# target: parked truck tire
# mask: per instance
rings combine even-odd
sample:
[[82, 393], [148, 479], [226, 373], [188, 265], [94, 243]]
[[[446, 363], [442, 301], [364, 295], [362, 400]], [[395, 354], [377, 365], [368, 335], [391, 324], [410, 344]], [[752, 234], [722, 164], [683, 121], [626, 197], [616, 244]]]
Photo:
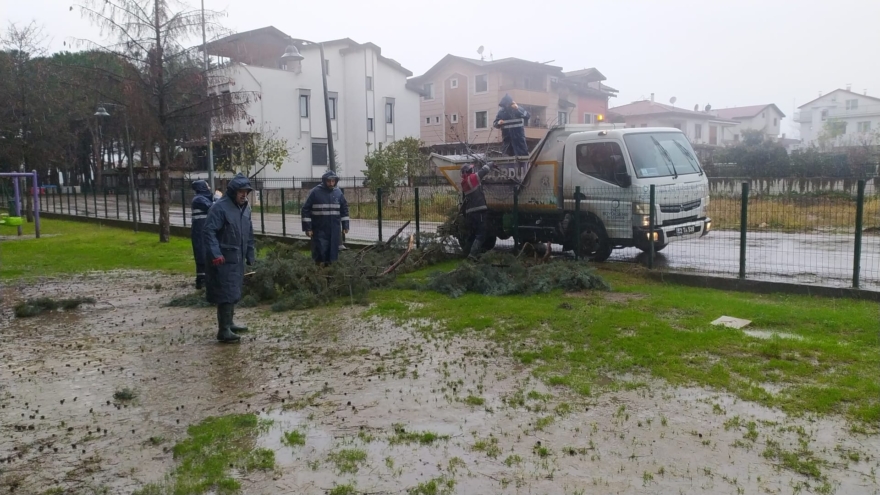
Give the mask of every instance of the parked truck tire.
[[604, 262], [611, 256], [613, 249], [603, 225], [594, 220], [590, 220], [581, 224], [580, 235], [580, 253], [581, 257], [598, 262]]

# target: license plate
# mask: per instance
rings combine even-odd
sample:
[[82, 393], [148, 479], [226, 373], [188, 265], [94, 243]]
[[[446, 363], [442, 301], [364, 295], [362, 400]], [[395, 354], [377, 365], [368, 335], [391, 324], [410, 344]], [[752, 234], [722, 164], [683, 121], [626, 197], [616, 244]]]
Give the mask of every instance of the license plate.
[[684, 226], [682, 227], [676, 227], [675, 232], [675, 236], [680, 236], [694, 233], [696, 231], [696, 227], [694, 226]]

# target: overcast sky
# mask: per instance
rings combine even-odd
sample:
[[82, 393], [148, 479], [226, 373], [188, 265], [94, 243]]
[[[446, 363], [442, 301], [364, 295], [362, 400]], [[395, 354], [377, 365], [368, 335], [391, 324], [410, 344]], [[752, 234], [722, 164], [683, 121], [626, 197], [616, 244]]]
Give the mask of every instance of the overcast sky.
[[[273, 25], [291, 36], [317, 41], [347, 37], [359, 42], [373, 42], [382, 48], [383, 54], [398, 61], [418, 76], [448, 53], [476, 58], [479, 45], [496, 58], [514, 57], [543, 62], [551, 61], [567, 70], [596, 67], [607, 77], [606, 83], [621, 91], [610, 103], [613, 107], [656, 94], [657, 101], [666, 102], [673, 96], [677, 97], [676, 106], [689, 109], [711, 103], [714, 108], [774, 103], [786, 114], [783, 130], [795, 135], [791, 122], [793, 108], [817, 97], [819, 93], [851, 84], [854, 91], [880, 97], [880, 65], [875, 52], [880, 45], [880, 0], [742, 0], [722, 2], [671, 0], [585, 0], [548, 2], [448, 0], [444, 2], [340, 0], [302, 1], [256, 0], [205, 0], [207, 8], [227, 11], [227, 27], [238, 32]], [[62, 42], [76, 37], [98, 39], [98, 30], [69, 8], [73, 3], [66, 0], [0, 0], [0, 21], [24, 23], [34, 20], [45, 27], [53, 51], [63, 49]], [[435, 11], [424, 11], [422, 4], [443, 8]]]

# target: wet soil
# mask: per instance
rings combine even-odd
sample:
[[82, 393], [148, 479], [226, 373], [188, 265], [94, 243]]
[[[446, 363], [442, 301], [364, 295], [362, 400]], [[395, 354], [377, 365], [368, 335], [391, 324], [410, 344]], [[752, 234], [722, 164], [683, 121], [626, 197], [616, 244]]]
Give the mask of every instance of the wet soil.
[[[256, 444], [276, 451], [274, 471], [242, 474], [243, 493], [323, 494], [341, 484], [352, 484], [358, 493], [404, 493], [432, 480], [439, 481], [437, 493], [633, 493], [813, 493], [880, 494], [876, 471], [880, 464], [880, 437], [860, 432], [837, 417], [792, 417], [712, 390], [674, 387], [646, 377], [619, 377], [587, 398], [536, 380], [527, 368], [478, 336], [447, 338], [429, 321], [411, 321], [403, 325], [365, 316], [363, 307], [274, 314], [262, 309], [239, 309], [235, 317], [252, 328], [240, 345], [217, 344], [213, 308], [171, 308], [163, 305], [173, 297], [190, 292], [191, 279], [140, 272], [112, 272], [3, 287], [0, 340], [0, 493], [42, 493], [57, 487], [60, 493], [130, 493], [146, 483], [159, 481], [176, 466], [169, 448], [186, 436], [186, 427], [210, 416], [251, 411], [275, 422]], [[28, 319], [13, 319], [11, 308], [18, 299], [39, 296], [96, 298], [98, 304]], [[332, 454], [344, 451], [364, 451], [367, 457], [343, 473]], [[285, 446], [281, 435], [294, 429], [306, 435], [304, 446]], [[119, 400], [113, 395], [127, 387], [137, 394], [133, 400]]]

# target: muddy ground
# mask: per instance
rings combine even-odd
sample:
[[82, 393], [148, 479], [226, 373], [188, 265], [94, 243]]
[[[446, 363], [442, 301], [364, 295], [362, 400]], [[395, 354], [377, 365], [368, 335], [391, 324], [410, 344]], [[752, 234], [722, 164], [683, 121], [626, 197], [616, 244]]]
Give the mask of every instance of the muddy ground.
[[[710, 390], [672, 387], [645, 377], [631, 377], [643, 385], [594, 391], [590, 398], [545, 385], [493, 344], [476, 338], [448, 338], [432, 330], [434, 322], [414, 321], [402, 325], [365, 316], [365, 307], [276, 314], [261, 309], [239, 310], [236, 317], [252, 327], [240, 345], [216, 344], [213, 308], [166, 308], [171, 297], [189, 292], [189, 278], [116, 272], [3, 287], [0, 359], [0, 493], [131, 493], [147, 483], [158, 482], [175, 468], [171, 447], [186, 436], [186, 427], [209, 416], [252, 411], [275, 422], [255, 443], [275, 451], [276, 468], [269, 472], [238, 473], [245, 493], [324, 494], [338, 485], [352, 485], [358, 494], [407, 493], [423, 484], [421, 493], [491, 494], [786, 493], [879, 494], [880, 439], [833, 417], [796, 418]], [[14, 319], [11, 308], [16, 300], [40, 295], [95, 297], [98, 304], [30, 319]], [[365, 451], [366, 459], [355, 464], [356, 472], [342, 473], [328, 457], [344, 449]], [[293, 430], [305, 433], [305, 446], [284, 446], [281, 433]], [[425, 441], [408, 443], [402, 433], [436, 433]], [[113, 395], [126, 387], [138, 394], [133, 401], [118, 401]], [[435, 480], [437, 492], [430, 492], [429, 480]]]

